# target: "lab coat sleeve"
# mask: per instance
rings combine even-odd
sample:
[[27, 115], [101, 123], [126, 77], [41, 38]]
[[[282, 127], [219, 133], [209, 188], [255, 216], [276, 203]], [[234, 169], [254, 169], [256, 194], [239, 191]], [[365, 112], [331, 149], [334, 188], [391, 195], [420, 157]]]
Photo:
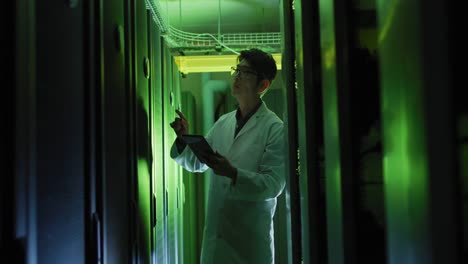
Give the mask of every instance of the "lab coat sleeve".
[[[177, 148], [176, 142], [175, 140], [171, 148], [170, 154], [171, 158], [175, 160], [177, 164], [178, 164], [190, 172], [194, 172], [201, 173], [205, 172], [209, 167], [205, 164], [200, 161], [191, 150], [188, 144], [180, 154]], [[207, 141], [211, 146], [212, 143], [212, 138], [213, 132], [215, 125], [208, 133], [205, 137]]]
[[174, 142], [171, 148], [171, 158], [175, 160], [177, 164], [178, 164], [190, 172], [195, 172], [200, 173], [204, 172], [208, 169], [207, 165], [199, 161], [198, 159], [191, 150], [190, 147], [186, 146], [182, 152], [183, 153], [179, 153], [175, 142]]
[[285, 151], [283, 131], [284, 127], [282, 123], [275, 123], [271, 128], [265, 150], [260, 161], [259, 167], [257, 172], [249, 171], [241, 168], [237, 168], [237, 179], [231, 190], [235, 196], [242, 197], [242, 199], [257, 201], [272, 199], [280, 195], [285, 186]]

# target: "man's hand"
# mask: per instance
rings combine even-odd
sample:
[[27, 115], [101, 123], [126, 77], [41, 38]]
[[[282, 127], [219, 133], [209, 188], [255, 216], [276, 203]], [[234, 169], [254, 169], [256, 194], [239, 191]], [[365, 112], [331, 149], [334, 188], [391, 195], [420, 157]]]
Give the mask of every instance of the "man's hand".
[[189, 129], [189, 125], [187, 120], [183, 114], [180, 111], [176, 110], [176, 114], [177, 113], [179, 117], [175, 119], [172, 123], [170, 123], [171, 126], [174, 130], [177, 135], [178, 138], [182, 139], [182, 135], [184, 135], [188, 134]]
[[224, 157], [217, 152], [215, 152], [215, 153], [207, 157], [206, 156], [205, 164], [206, 164], [218, 175], [220, 175], [228, 177], [232, 179], [233, 183], [235, 183], [237, 178], [237, 169], [231, 165], [231, 163]]

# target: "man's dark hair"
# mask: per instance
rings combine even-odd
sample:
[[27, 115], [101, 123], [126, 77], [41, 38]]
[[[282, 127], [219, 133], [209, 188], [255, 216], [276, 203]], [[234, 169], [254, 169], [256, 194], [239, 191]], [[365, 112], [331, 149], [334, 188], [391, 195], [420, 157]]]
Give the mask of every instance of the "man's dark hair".
[[255, 70], [261, 79], [268, 79], [271, 83], [275, 79], [277, 72], [276, 62], [275, 61], [271, 54], [269, 54], [261, 50], [254, 48], [247, 50], [242, 50], [238, 57], [238, 63], [244, 59], [250, 64], [251, 68]]

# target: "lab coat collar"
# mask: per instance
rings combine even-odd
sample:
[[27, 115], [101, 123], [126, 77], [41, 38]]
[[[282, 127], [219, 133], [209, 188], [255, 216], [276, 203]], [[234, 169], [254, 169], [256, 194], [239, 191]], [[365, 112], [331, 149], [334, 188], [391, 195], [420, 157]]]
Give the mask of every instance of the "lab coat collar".
[[235, 138], [235, 140], [236, 140], [245, 133], [251, 129], [254, 128], [257, 123], [257, 119], [266, 114], [269, 110], [265, 103], [266, 102], [263, 102], [259, 109], [256, 112], [252, 117], [250, 117], [246, 124], [244, 126], [239, 132]]

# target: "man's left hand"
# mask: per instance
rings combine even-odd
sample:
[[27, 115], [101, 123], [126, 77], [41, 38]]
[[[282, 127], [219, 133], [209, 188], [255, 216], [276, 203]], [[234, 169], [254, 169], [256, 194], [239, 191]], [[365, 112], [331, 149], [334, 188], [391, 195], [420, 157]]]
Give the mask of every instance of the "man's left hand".
[[216, 152], [212, 155], [210, 155], [206, 161], [206, 164], [218, 175], [220, 175], [228, 177], [232, 179], [234, 184], [237, 177], [237, 169], [231, 165], [231, 163], [223, 156], [217, 152]]

